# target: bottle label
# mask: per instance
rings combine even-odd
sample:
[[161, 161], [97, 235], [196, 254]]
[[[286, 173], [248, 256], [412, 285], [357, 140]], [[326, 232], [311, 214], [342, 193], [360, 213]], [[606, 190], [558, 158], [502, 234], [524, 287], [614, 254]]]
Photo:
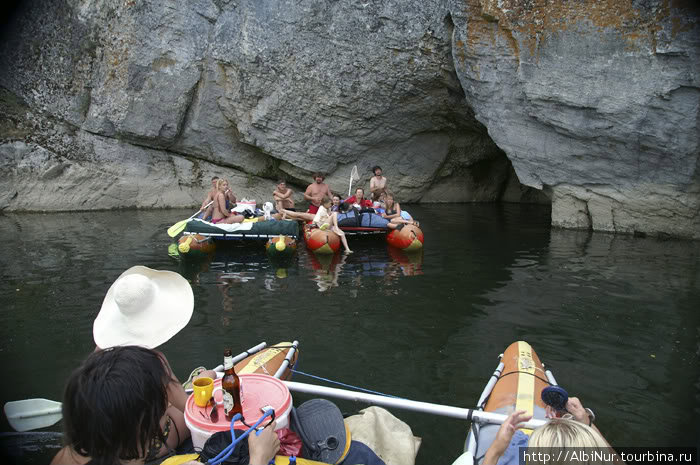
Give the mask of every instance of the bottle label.
[[223, 393], [223, 399], [224, 411], [225, 415], [228, 415], [230, 411], [232, 411], [234, 407], [234, 400], [232, 395], [228, 392], [224, 390]]
[[233, 357], [231, 356], [229, 357], [224, 357], [224, 370], [227, 370], [233, 367]]

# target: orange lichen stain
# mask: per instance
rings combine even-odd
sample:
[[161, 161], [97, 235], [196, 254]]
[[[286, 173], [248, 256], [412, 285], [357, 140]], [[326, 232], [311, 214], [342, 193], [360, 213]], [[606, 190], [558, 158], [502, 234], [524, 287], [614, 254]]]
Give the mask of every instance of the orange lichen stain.
[[538, 47], [545, 41], [548, 36], [566, 31], [578, 24], [586, 24], [602, 31], [611, 29], [615, 30], [626, 43], [626, 49], [655, 49], [655, 34], [662, 29], [663, 23], [670, 20], [672, 36], [697, 26], [697, 17], [682, 13], [690, 8], [697, 9], [693, 0], [664, 0], [655, 10], [637, 8], [633, 0], [465, 0], [465, 11], [467, 18], [466, 44], [469, 51], [475, 52], [480, 44], [488, 42], [495, 46], [499, 36], [508, 44], [514, 56], [518, 59], [520, 52], [520, 46], [524, 46], [531, 56], [536, 56]]
[[464, 42], [461, 40], [457, 40], [455, 43], [456, 55], [460, 62], [463, 63], [466, 61], [465, 49]]

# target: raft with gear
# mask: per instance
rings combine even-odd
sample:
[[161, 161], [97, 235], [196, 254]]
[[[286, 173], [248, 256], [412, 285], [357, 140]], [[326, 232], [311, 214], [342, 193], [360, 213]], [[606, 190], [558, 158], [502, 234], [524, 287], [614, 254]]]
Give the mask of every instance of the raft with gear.
[[[417, 251], [423, 248], [424, 240], [424, 235], [422, 231], [417, 225], [401, 224], [395, 229], [389, 227], [389, 221], [371, 210], [351, 210], [338, 214], [338, 226], [347, 235], [349, 242], [352, 237], [385, 236], [388, 244], [393, 247], [409, 252]], [[319, 228], [312, 224], [304, 224], [304, 238], [309, 249], [320, 254], [329, 254], [338, 252], [342, 246], [339, 236], [330, 229]]]
[[265, 241], [265, 247], [268, 254], [271, 258], [285, 259], [290, 257], [295, 253], [300, 233], [297, 222], [272, 220], [257, 221], [263, 217], [257, 217], [242, 223], [230, 224], [216, 224], [199, 219], [192, 219], [188, 221], [181, 236], [178, 240], [178, 252], [184, 257], [202, 257], [210, 254], [215, 250], [217, 241]]

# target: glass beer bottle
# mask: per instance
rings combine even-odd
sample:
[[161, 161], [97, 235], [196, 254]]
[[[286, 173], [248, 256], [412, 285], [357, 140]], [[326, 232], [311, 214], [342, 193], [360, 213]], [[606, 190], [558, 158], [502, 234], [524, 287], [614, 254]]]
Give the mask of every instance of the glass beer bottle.
[[240, 396], [240, 381], [238, 376], [235, 372], [232, 353], [231, 349], [226, 349], [224, 353], [224, 369], [225, 373], [222, 379], [222, 384], [224, 411], [227, 420], [231, 420], [236, 413], [243, 415], [242, 406]]

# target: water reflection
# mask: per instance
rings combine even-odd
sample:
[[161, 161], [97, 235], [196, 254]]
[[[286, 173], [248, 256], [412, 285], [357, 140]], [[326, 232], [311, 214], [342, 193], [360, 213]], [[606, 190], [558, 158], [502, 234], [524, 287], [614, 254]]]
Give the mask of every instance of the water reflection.
[[[343, 284], [350, 288], [361, 287], [366, 279], [373, 280], [379, 278], [389, 293], [396, 292], [390, 288], [396, 284], [399, 277], [422, 275], [423, 251], [409, 253], [387, 245], [380, 241], [371, 241], [361, 245], [355, 253], [348, 255], [339, 253], [327, 255], [314, 253], [300, 246], [296, 256], [283, 260], [271, 258], [254, 243], [219, 246], [214, 254], [204, 257], [184, 257], [177, 253], [172, 243], [168, 247], [168, 255], [178, 263], [178, 271], [192, 283], [200, 283], [201, 276], [213, 273], [216, 277], [215, 282], [243, 283], [264, 277], [264, 288], [270, 292], [276, 292], [289, 286], [281, 286], [279, 281], [288, 278], [290, 273], [298, 274], [301, 269], [316, 284], [318, 292], [326, 292]], [[225, 299], [223, 304], [228, 306], [229, 300]], [[351, 296], [354, 290], [349, 289]]]
[[[171, 240], [165, 232], [175, 219], [186, 217], [192, 212], [103, 212], [45, 215], [0, 215], [0, 230], [13, 241], [1, 254], [0, 307], [0, 364], [16, 381], [0, 386], [3, 401], [30, 397], [60, 399], [65, 378], [83, 356], [93, 350], [92, 322], [111, 283], [128, 267], [139, 264], [154, 268], [176, 270], [192, 282], [196, 308], [188, 326], [162, 347], [177, 374], [186, 376], [194, 366], [212, 364], [226, 346], [243, 350], [262, 341], [301, 340], [303, 371], [408, 398], [464, 407], [473, 405], [496, 364], [496, 356], [515, 339], [527, 339], [563, 384], [591, 404], [607, 437], [620, 444], [675, 445], [697, 442], [700, 391], [697, 366], [700, 362], [700, 244], [549, 229], [549, 211], [521, 205], [444, 205], [411, 207], [423, 221], [426, 243], [423, 254], [411, 255], [389, 248], [383, 240], [353, 241], [354, 255], [322, 258], [310, 255], [302, 243], [291, 261], [283, 265], [270, 262], [262, 244], [244, 247], [232, 243], [205, 261], [175, 261], [166, 253]], [[463, 422], [396, 411], [424, 441], [416, 463], [452, 463], [466, 435]], [[42, 367], [42, 382], [36, 382], [36, 361], [45, 359], [48, 349], [53, 363]], [[341, 402], [342, 409], [351, 413], [358, 406]]]

